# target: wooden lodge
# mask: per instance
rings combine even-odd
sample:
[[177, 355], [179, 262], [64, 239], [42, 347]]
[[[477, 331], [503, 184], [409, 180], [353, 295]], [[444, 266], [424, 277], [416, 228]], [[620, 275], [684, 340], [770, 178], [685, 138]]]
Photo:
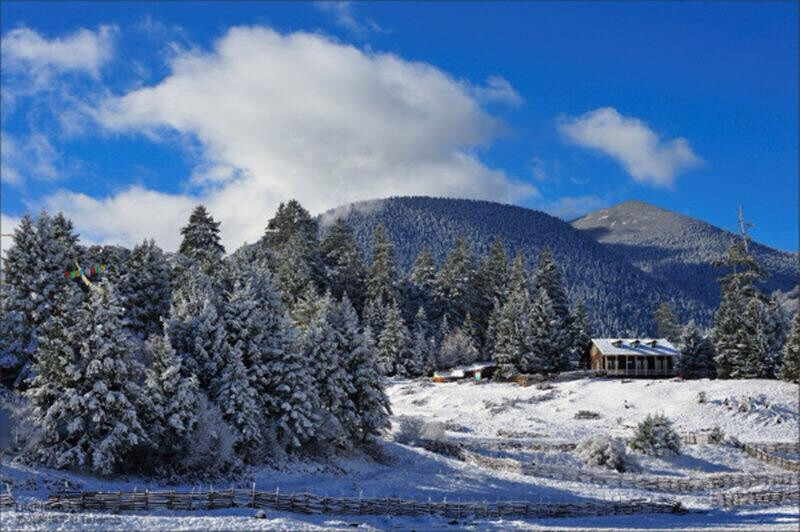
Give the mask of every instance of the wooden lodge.
[[679, 352], [667, 339], [598, 338], [592, 339], [582, 355], [581, 366], [611, 376], [650, 377], [671, 377], [676, 375], [676, 371]]

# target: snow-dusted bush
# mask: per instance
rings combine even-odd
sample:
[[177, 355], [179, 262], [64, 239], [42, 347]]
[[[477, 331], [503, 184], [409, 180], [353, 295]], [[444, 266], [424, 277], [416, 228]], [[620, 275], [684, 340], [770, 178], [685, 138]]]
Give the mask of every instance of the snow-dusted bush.
[[444, 436], [445, 427], [443, 423], [435, 421], [427, 421], [421, 417], [405, 416], [401, 416], [399, 420], [399, 430], [395, 438], [397, 442], [408, 444], [418, 443], [421, 440], [441, 440]]
[[674, 429], [671, 421], [662, 414], [653, 415], [648, 415], [638, 426], [633, 439], [630, 443], [631, 448], [644, 454], [654, 456], [659, 456], [678, 455], [681, 451], [681, 439]]
[[439, 350], [437, 363], [438, 369], [448, 369], [460, 365], [467, 365], [478, 361], [480, 354], [473, 341], [461, 328], [457, 327], [443, 339]]
[[714, 426], [708, 435], [708, 443], [716, 444], [721, 443], [725, 439], [725, 434], [723, 430], [718, 426]]
[[635, 464], [627, 453], [624, 442], [618, 439], [603, 435], [604, 436], [591, 436], [584, 439], [579, 443], [576, 450], [581, 461], [586, 465], [603, 467], [621, 472], [628, 471], [635, 468]]
[[697, 396], [697, 400], [698, 404], [703, 404], [707, 402], [707, 397], [705, 392], [704, 391], [700, 391]]

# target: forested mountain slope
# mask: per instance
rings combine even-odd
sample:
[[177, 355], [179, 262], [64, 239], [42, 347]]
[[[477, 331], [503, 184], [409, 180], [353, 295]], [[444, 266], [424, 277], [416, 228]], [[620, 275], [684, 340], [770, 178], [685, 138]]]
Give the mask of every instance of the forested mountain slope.
[[[615, 206], [593, 212], [575, 220], [571, 224], [604, 245], [611, 253], [666, 282], [686, 287], [704, 303], [713, 307], [719, 303], [719, 289], [716, 280], [720, 272], [710, 264], [713, 260], [721, 258], [735, 235], [705, 222], [639, 201], [626, 201]], [[798, 258], [796, 254], [777, 250], [752, 241], [752, 251], [768, 274], [762, 287], [767, 293], [775, 290], [790, 291], [798, 282]]]
[[708, 324], [713, 309], [678, 286], [658, 280], [622, 259], [619, 254], [594, 240], [591, 236], [550, 215], [524, 208], [482, 201], [420, 197], [408, 197], [362, 202], [344, 206], [321, 215], [323, 231], [335, 218], [344, 217], [353, 228], [360, 250], [368, 260], [373, 230], [380, 222], [385, 225], [394, 244], [398, 266], [406, 272], [421, 248], [428, 247], [439, 264], [460, 234], [465, 237], [474, 253], [484, 255], [495, 238], [499, 237], [505, 245], [511, 259], [516, 252], [521, 252], [530, 264], [534, 264], [543, 248], [548, 246], [563, 272], [571, 300], [584, 302], [589, 309], [596, 334], [610, 335], [651, 333], [654, 328], [652, 315], [656, 307], [664, 301], [672, 302], [682, 320], [692, 318]]

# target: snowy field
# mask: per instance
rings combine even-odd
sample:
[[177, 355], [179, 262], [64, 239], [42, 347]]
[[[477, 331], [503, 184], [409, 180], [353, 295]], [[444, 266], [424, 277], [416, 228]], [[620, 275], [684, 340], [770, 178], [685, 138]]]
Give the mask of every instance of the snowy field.
[[[67, 514], [50, 512], [4, 511], [0, 520], [1, 530], [177, 530], [376, 529], [518, 529], [561, 528], [625, 529], [682, 528], [688, 529], [797, 530], [800, 511], [795, 506], [725, 509], [712, 508], [708, 493], [673, 494], [558, 480], [483, 468], [397, 441], [398, 422], [377, 456], [354, 454], [327, 464], [291, 464], [280, 470], [262, 468], [234, 481], [232, 485], [287, 493], [304, 491], [324, 495], [475, 501], [511, 500], [535, 502], [625, 500], [640, 498], [677, 500], [693, 511], [685, 515], [646, 515], [501, 521], [468, 519], [456, 522], [436, 517], [417, 518], [346, 516], [308, 516], [267, 511], [267, 519], [255, 519], [253, 509], [236, 509], [195, 512], [166, 511], [146, 514]], [[651, 413], [663, 413], [675, 422], [678, 432], [700, 431], [717, 425], [727, 434], [748, 442], [796, 442], [800, 419], [797, 385], [772, 381], [672, 381], [583, 379], [521, 388], [514, 384], [464, 382], [436, 384], [425, 381], [392, 381], [388, 388], [395, 420], [410, 416], [422, 418], [441, 428], [435, 438], [464, 444], [487, 455], [509, 457], [527, 463], [586, 469], [574, 453], [525, 449], [524, 442], [577, 442], [584, 436], [604, 433], [629, 438], [636, 423]], [[659, 459], [634, 455], [642, 474], [693, 477], [700, 474], [745, 472], [784, 473], [727, 445], [685, 445], [680, 457]], [[11, 482], [14, 500], [28, 504], [46, 498], [49, 487], [67, 482], [87, 490], [206, 489], [210, 486], [162, 486], [135, 478], [107, 480], [15, 465], [5, 461], [2, 470], [3, 482]], [[579, 410], [595, 411], [602, 417], [592, 420], [574, 419]], [[523, 443], [520, 448], [502, 448], [508, 442]], [[705, 391], [705, 403], [698, 403], [698, 392]], [[226, 490], [232, 483], [220, 484], [213, 487]]]

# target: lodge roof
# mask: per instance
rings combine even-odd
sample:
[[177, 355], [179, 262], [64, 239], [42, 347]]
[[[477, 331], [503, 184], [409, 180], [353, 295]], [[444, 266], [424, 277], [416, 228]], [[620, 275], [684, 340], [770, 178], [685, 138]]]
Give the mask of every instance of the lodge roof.
[[679, 351], [667, 339], [661, 338], [595, 338], [590, 341], [594, 344], [602, 355], [623, 355], [646, 356], [679, 356]]

